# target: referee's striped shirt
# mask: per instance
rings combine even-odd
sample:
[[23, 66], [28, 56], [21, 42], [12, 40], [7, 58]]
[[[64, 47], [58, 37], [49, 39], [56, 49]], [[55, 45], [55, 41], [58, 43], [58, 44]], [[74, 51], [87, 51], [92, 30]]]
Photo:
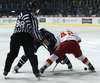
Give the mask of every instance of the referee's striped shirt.
[[37, 18], [34, 13], [30, 12], [32, 13], [27, 12], [23, 13], [24, 12], [21, 12], [17, 19], [16, 25], [14, 31], [14, 33], [18, 33], [23, 32], [28, 33], [35, 37], [37, 39], [41, 41], [42, 40], [42, 36], [40, 34], [38, 30], [38, 22]]

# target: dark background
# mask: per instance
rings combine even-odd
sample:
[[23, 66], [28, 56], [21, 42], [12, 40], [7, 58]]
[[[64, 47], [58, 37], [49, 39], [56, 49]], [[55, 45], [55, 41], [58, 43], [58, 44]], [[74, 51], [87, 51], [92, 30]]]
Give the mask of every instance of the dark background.
[[[41, 6], [40, 11], [38, 15], [41, 16], [64, 16], [62, 17], [66, 16], [64, 17], [69, 16], [88, 16], [86, 17], [95, 16], [100, 16], [100, 0], [35, 0], [39, 2]], [[0, 0], [0, 17], [6, 16], [8, 17], [10, 16], [15, 17], [22, 11], [27, 10], [28, 4], [31, 1], [36, 1], [34, 0]]]

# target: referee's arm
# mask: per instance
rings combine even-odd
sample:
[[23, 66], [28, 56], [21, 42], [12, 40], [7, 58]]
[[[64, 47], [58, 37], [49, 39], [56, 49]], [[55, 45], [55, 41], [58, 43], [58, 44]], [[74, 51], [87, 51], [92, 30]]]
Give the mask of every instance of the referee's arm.
[[34, 17], [29, 14], [26, 14], [21, 18], [25, 21], [26, 25], [26, 26], [28, 30], [28, 32], [32, 34], [32, 36], [33, 36], [40, 41], [43, 41], [43, 38], [38, 30], [38, 22], [37, 18]]
[[32, 21], [32, 28], [34, 37], [40, 41], [40, 42], [43, 41], [43, 38], [40, 33], [38, 29], [38, 22], [37, 18], [32, 18], [31, 23]]
[[33, 29], [34, 37], [38, 39], [39, 41], [43, 41], [43, 38], [40, 33], [38, 29], [38, 22], [37, 18], [33, 18], [35, 19], [32, 19], [32, 24], [33, 28], [32, 26]]

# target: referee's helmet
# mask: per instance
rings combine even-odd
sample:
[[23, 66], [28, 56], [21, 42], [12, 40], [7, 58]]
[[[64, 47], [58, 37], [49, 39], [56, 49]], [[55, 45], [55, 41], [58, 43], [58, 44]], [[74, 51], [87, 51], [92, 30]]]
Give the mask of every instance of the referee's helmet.
[[30, 2], [28, 6], [28, 10], [31, 11], [35, 12], [33, 13], [38, 13], [40, 10], [40, 4], [37, 2]]

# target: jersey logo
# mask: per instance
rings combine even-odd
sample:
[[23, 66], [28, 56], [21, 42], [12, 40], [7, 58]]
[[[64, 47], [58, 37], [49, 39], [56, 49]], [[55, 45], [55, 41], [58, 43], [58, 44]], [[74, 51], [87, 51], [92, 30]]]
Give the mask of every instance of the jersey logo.
[[59, 46], [55, 49], [57, 50], [61, 47]]

